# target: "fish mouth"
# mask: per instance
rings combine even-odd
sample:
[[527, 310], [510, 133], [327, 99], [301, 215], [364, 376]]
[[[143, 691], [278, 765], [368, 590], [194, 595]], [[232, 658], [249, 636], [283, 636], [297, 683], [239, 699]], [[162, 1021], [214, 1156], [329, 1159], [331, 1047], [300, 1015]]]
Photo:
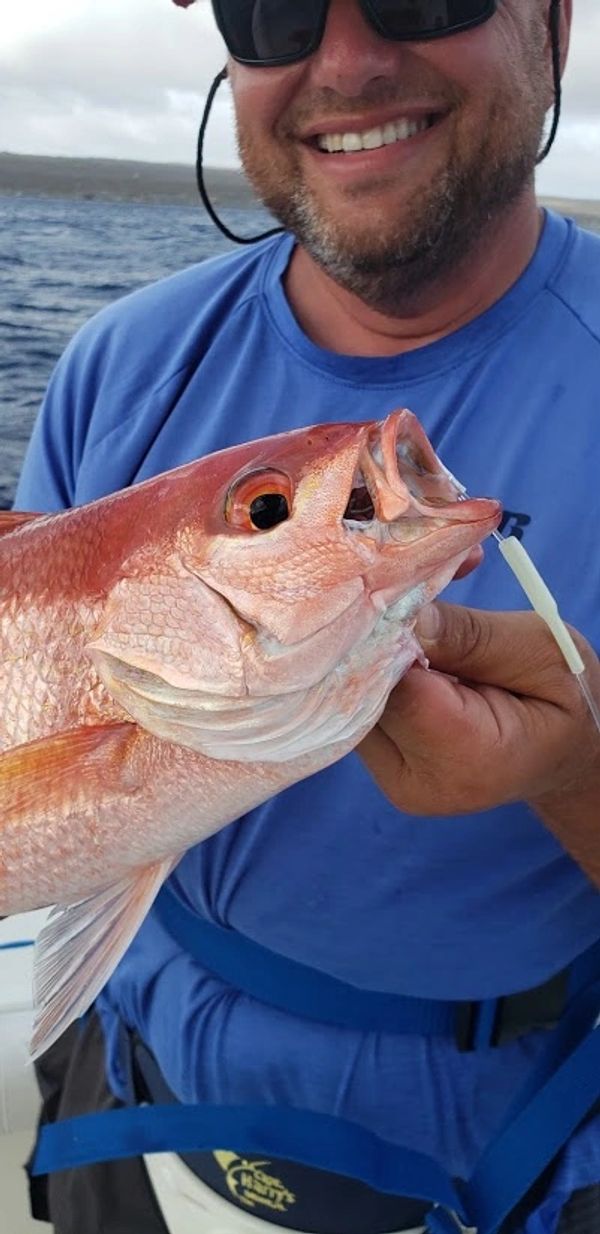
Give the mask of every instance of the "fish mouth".
[[[381, 424], [373, 425], [361, 450], [343, 517], [343, 523], [349, 531], [362, 532], [375, 538], [380, 542], [408, 543], [445, 530], [473, 524], [473, 542], [498, 527], [501, 517], [501, 507], [498, 501], [486, 498], [466, 499], [462, 487], [440, 461], [415, 416], [407, 408], [391, 413]], [[480, 524], [490, 524], [486, 531]]]

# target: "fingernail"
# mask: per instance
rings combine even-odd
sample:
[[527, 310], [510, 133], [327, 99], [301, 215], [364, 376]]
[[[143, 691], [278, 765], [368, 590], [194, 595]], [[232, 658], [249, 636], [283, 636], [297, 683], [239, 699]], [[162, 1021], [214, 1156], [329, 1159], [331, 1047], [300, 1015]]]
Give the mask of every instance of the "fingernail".
[[420, 611], [417, 618], [415, 629], [416, 636], [422, 642], [431, 642], [435, 641], [441, 632], [442, 622], [441, 614], [438, 608], [435, 604], [431, 603], [423, 607]]

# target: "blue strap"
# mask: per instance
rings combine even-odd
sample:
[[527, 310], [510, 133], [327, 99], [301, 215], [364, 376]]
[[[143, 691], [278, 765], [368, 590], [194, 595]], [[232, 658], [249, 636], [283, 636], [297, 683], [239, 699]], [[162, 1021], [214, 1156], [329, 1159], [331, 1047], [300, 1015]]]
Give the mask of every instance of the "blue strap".
[[[297, 1161], [303, 1164], [358, 1179], [377, 1190], [432, 1202], [434, 1207], [428, 1218], [429, 1234], [457, 1234], [462, 1225], [475, 1227], [481, 1234], [496, 1234], [503, 1220], [542, 1173], [600, 1097], [600, 1030], [588, 1034], [555, 1074], [493, 1142], [467, 1184], [455, 1184], [436, 1162], [420, 1153], [393, 1145], [358, 1125], [310, 1111], [272, 1107], [158, 1106], [138, 1107], [78, 1117], [42, 1127], [30, 1172], [33, 1176], [97, 1162], [163, 1151], [185, 1152], [212, 1151], [216, 1144], [226, 1144], [239, 1153], [258, 1153]], [[587, 1000], [598, 1006], [600, 982]]]
[[[266, 1153], [358, 1179], [377, 1190], [428, 1201], [434, 1206], [427, 1220], [429, 1234], [456, 1234], [463, 1226], [476, 1227], [481, 1234], [496, 1234], [503, 1220], [535, 1182], [600, 1098], [600, 1031], [594, 1028], [600, 1005], [600, 944], [573, 966], [573, 1000], [534, 1071], [514, 1102], [502, 1127], [482, 1157], [469, 1182], [455, 1184], [433, 1159], [390, 1143], [354, 1123], [313, 1112], [275, 1107], [153, 1106], [85, 1116], [41, 1128], [31, 1173], [36, 1174], [154, 1151], [212, 1151], [217, 1143], [243, 1153]], [[239, 981], [250, 961], [258, 965], [250, 993], [278, 1006], [278, 957], [235, 934], [199, 921], [174, 896], [161, 894], [159, 916], [171, 933], [182, 936], [182, 945], [206, 966], [209, 945], [218, 947], [215, 968], [221, 976], [230, 970], [232, 983], [247, 988], [247, 980]], [[365, 1015], [371, 1027], [370, 995], [325, 977], [321, 987], [329, 1016]], [[322, 1008], [314, 1008], [315, 972], [283, 959], [287, 979], [293, 964], [301, 986], [299, 1014], [323, 1020]], [[377, 994], [383, 1015], [407, 1032], [405, 1013], [429, 1002]]]
[[600, 1099], [600, 1028], [594, 1028], [600, 1008], [600, 980], [596, 982], [576, 998], [558, 1027], [552, 1034], [540, 1061], [512, 1104], [501, 1128], [481, 1158], [465, 1190], [465, 1203], [477, 1227], [486, 1234], [495, 1234], [506, 1217], [548, 1166]]
[[381, 1192], [409, 1196], [427, 1201], [433, 1196], [446, 1207], [464, 1212], [457, 1189], [444, 1170], [425, 1154], [396, 1146], [357, 1124], [308, 1110], [254, 1106], [226, 1107], [207, 1105], [170, 1105], [138, 1107], [81, 1116], [42, 1127], [31, 1168], [32, 1176], [80, 1165], [162, 1151], [180, 1152], [213, 1151], [216, 1145], [225, 1145], [233, 1151], [283, 1158], [360, 1180]]
[[294, 1015], [345, 1028], [427, 1036], [437, 1034], [452, 1036], [455, 1032], [458, 1011], [466, 1004], [457, 1001], [424, 999], [361, 989], [273, 952], [234, 931], [213, 924], [186, 907], [169, 885], [164, 884], [152, 908], [162, 925], [187, 953], [234, 988], [262, 1002]]

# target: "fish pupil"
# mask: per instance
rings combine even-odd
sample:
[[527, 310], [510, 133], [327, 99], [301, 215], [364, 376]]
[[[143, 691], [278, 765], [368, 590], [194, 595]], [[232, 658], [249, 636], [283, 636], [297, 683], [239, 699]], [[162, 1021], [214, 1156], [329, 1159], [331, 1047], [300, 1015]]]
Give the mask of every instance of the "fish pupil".
[[372, 500], [369, 492], [366, 486], [359, 486], [352, 489], [344, 515], [345, 519], [356, 521], [371, 521], [375, 516], [375, 512]]
[[287, 499], [283, 494], [269, 493], [256, 497], [251, 503], [249, 512], [252, 524], [259, 530], [267, 530], [286, 520], [289, 516], [289, 509]]

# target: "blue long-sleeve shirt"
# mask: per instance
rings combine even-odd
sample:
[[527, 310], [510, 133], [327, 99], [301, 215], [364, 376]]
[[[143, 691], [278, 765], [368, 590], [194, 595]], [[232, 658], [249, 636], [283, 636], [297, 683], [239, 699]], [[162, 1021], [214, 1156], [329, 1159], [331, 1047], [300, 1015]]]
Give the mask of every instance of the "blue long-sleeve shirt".
[[[293, 242], [286, 236], [200, 265], [115, 303], [87, 324], [71, 344], [53, 376], [23, 470], [16, 503], [22, 508], [53, 510], [90, 499], [235, 442], [319, 421], [379, 418], [401, 404], [416, 412], [441, 458], [472, 494], [497, 496], [505, 505], [506, 530], [522, 536], [568, 619], [600, 648], [600, 516], [598, 391], [600, 384], [600, 241], [550, 214], [536, 253], [518, 282], [487, 312], [447, 338], [397, 357], [345, 357], [312, 344], [293, 317], [282, 282]], [[388, 804], [355, 754], [250, 813], [185, 855], [174, 877], [182, 898], [196, 910], [277, 952], [363, 988], [438, 998], [485, 998], [539, 984], [600, 936], [600, 896], [528, 807], [521, 803], [461, 818], [410, 818]], [[467, 1174], [541, 1045], [539, 1032], [498, 1050], [459, 1055], [452, 1039], [402, 1037], [329, 1027], [278, 1012], [228, 988], [180, 951], [151, 914], [100, 998], [111, 1084], [122, 1091], [116, 1029], [118, 1015], [137, 1028], [156, 1056], [172, 1089], [182, 1100], [279, 1103], [342, 1114], [390, 1139], [438, 1157], [453, 1174]], [[445, 593], [457, 602], [496, 609], [525, 608], [523, 596], [491, 543], [483, 566]], [[592, 1131], [564, 1168], [600, 1178], [600, 1132]]]

